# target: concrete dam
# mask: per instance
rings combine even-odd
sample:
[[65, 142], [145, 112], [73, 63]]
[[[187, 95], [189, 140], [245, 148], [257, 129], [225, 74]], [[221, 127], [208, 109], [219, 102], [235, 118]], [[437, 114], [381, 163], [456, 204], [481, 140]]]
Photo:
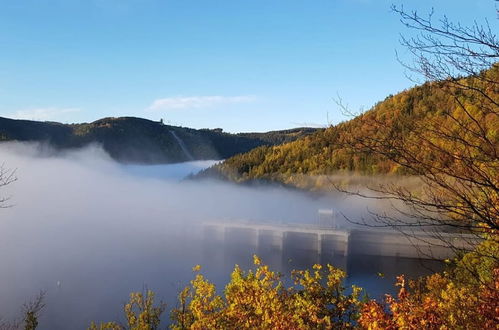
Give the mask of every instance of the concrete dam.
[[337, 228], [333, 223], [303, 224], [276, 224], [241, 221], [216, 221], [204, 223], [203, 230], [205, 237], [220, 243], [250, 246], [256, 250], [272, 250], [283, 251], [291, 249], [297, 249], [315, 254], [347, 257], [351, 255], [364, 255], [390, 257], [432, 259], [442, 260], [453, 257], [457, 250], [471, 250], [479, 241], [478, 236], [467, 234], [437, 232], [413, 231], [404, 234], [394, 230], [381, 230], [373, 228], [359, 228], [351, 229]]

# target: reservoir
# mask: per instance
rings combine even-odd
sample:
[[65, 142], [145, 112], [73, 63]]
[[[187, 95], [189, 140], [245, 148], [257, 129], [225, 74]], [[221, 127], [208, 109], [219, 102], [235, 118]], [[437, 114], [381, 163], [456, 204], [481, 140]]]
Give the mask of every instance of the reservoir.
[[[18, 181], [4, 188], [3, 193], [11, 197], [12, 207], [0, 210], [0, 314], [8, 321], [18, 316], [22, 305], [41, 290], [46, 292], [45, 308], [40, 319], [39, 329], [84, 329], [93, 321], [123, 320], [122, 307], [131, 292], [148, 288], [156, 292], [156, 298], [167, 303], [167, 311], [176, 306], [178, 293], [194, 277], [192, 266], [202, 265], [202, 273], [222, 291], [236, 263], [244, 269], [252, 267], [252, 257], [255, 253], [274, 270], [289, 275], [290, 270], [307, 268], [316, 263], [330, 263], [349, 272], [345, 285], [355, 284], [364, 288], [371, 297], [381, 297], [386, 293], [397, 292], [393, 284], [397, 275], [420, 276], [442, 269], [441, 262], [406, 257], [332, 253], [311, 249], [306, 237], [293, 237], [295, 243], [276, 249], [270, 244], [255, 245], [254, 237], [235, 231], [222, 242], [207, 237], [203, 225], [208, 220], [229, 222], [243, 219], [252, 223], [268, 223], [272, 225], [314, 226], [318, 220], [318, 210], [333, 209], [350, 215], [367, 205], [356, 205], [340, 196], [314, 196], [277, 187], [246, 187], [212, 181], [194, 182], [183, 178], [215, 163], [215, 161], [193, 162], [169, 165], [118, 165], [93, 149], [62, 157], [42, 157], [1, 150], [0, 155], [12, 167], [17, 169]], [[261, 242], [270, 242], [272, 237], [262, 232]]]

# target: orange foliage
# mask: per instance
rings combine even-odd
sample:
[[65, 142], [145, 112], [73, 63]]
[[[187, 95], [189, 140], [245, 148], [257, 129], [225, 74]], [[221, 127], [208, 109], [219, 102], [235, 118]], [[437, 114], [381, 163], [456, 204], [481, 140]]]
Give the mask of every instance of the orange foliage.
[[363, 306], [358, 323], [363, 327], [370, 330], [381, 329], [475, 329], [479, 328], [486, 329], [499, 329], [499, 268], [495, 268], [494, 277], [491, 282], [475, 286], [460, 285], [446, 274], [435, 274], [415, 282], [411, 282], [409, 291], [405, 278], [400, 276], [397, 283], [400, 287], [397, 297], [387, 295], [384, 304], [372, 300]]

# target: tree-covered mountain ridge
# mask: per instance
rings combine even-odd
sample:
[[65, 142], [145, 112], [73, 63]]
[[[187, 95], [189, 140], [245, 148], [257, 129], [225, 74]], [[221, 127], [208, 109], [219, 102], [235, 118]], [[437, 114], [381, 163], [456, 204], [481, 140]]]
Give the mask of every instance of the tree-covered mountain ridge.
[[139, 163], [170, 163], [191, 160], [214, 159], [224, 159], [239, 153], [243, 153], [260, 146], [285, 143], [313, 133], [318, 129], [305, 127], [286, 130], [261, 133], [243, 133], [233, 134], [224, 132], [220, 129], [194, 129], [183, 127], [166, 125], [160, 122], [134, 117], [111, 117], [98, 120], [91, 123], [73, 124], [63, 124], [55, 122], [46, 122], [10, 119], [0, 117], [0, 141], [26, 141], [47, 143], [57, 149], [78, 148], [93, 143], [101, 144], [106, 151], [115, 159], [122, 162]]
[[[484, 150], [494, 149], [495, 155], [499, 154], [499, 120], [496, 109], [487, 112], [487, 107], [482, 104], [472, 104], [477, 100], [463, 95], [462, 99], [456, 94], [456, 78], [452, 82], [446, 81], [428, 82], [388, 97], [367, 111], [350, 120], [314, 133], [299, 140], [275, 146], [261, 146], [246, 153], [234, 156], [200, 173], [200, 177], [213, 176], [239, 182], [251, 180], [269, 180], [302, 187], [316, 187], [327, 184], [329, 175], [340, 173], [352, 173], [370, 176], [378, 174], [411, 174], [411, 170], [390, 159], [390, 151], [396, 152], [398, 148], [411, 146], [410, 141], [425, 141], [411, 144], [416, 150], [417, 158], [440, 164], [453, 161], [454, 155], [450, 154], [444, 157], [437, 157], [432, 153], [433, 147], [441, 143], [452, 143], [452, 132], [469, 132], [469, 141], [474, 141], [474, 130], [468, 128], [476, 124], [470, 121], [469, 126], [463, 125], [470, 118], [478, 121], [490, 143], [482, 146], [482, 140], [476, 139], [476, 143], [481, 145], [473, 150]], [[457, 82], [469, 88], [485, 88], [495, 101], [489, 104], [499, 101], [499, 93], [496, 82], [499, 77], [499, 65], [495, 65], [491, 68], [481, 73], [481, 78], [472, 77], [458, 78]], [[442, 139], [422, 139], [417, 133], [432, 130], [442, 135]], [[470, 117], [465, 111], [475, 112]], [[480, 86], [488, 81], [490, 85]], [[475, 156], [480, 157], [480, 151]]]

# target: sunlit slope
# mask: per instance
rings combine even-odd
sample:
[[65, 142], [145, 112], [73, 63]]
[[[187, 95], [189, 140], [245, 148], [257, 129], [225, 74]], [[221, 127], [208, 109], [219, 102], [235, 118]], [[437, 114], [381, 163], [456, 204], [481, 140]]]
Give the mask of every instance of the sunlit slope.
[[258, 146], [269, 145], [291, 141], [316, 131], [312, 128], [300, 128], [284, 131], [279, 131], [263, 133], [246, 133], [234, 134], [226, 133], [219, 129], [203, 129], [199, 130], [182, 127], [166, 125], [162, 123], [134, 117], [106, 118], [90, 123], [68, 125], [59, 123], [9, 119], [0, 117], [0, 141], [35, 141], [47, 143], [61, 149], [78, 147], [93, 143], [102, 144], [104, 148], [114, 159], [125, 162], [144, 163], [163, 163], [185, 161], [195, 159], [222, 159], [230, 157], [236, 154], [246, 152]]
[[[396, 145], [398, 141], [409, 139], [411, 134], [415, 134], [415, 127], [424, 127], [431, 124], [438, 129], [440, 124], [451, 130], [463, 130], [451, 118], [466, 118], [462, 107], [458, 106], [453, 96], [449, 91], [450, 85], [446, 82], [434, 82], [421, 85], [388, 97], [383, 101], [378, 103], [370, 110], [350, 120], [290, 143], [274, 146], [262, 146], [247, 153], [235, 156], [201, 173], [200, 176], [214, 176], [240, 182], [250, 180], [272, 180], [294, 185], [302, 185], [305, 177], [310, 178], [327, 174], [351, 172], [365, 175], [382, 174], [408, 174], [409, 170], [398, 165], [379, 153], [374, 153], [367, 148], [362, 152], [352, 152], [352, 143], [368, 142], [372, 147], [378, 143], [385, 146]], [[466, 103], [464, 109], [474, 112], [473, 118], [483, 123], [489, 137], [497, 150], [499, 137], [499, 122], [496, 115], [484, 112], [485, 107], [480, 104], [474, 104], [472, 99], [464, 98], [460, 101]], [[435, 156], [421, 145], [414, 153], [421, 159], [438, 162], [452, 161], [452, 159], [431, 159]], [[497, 82], [499, 78], [499, 65], [483, 73], [487, 75], [490, 81]], [[498, 100], [497, 84], [492, 84], [490, 93]], [[435, 143], [448, 143], [444, 140]], [[471, 85], [469, 76], [466, 81]], [[386, 152], [390, 152], [388, 147]]]

